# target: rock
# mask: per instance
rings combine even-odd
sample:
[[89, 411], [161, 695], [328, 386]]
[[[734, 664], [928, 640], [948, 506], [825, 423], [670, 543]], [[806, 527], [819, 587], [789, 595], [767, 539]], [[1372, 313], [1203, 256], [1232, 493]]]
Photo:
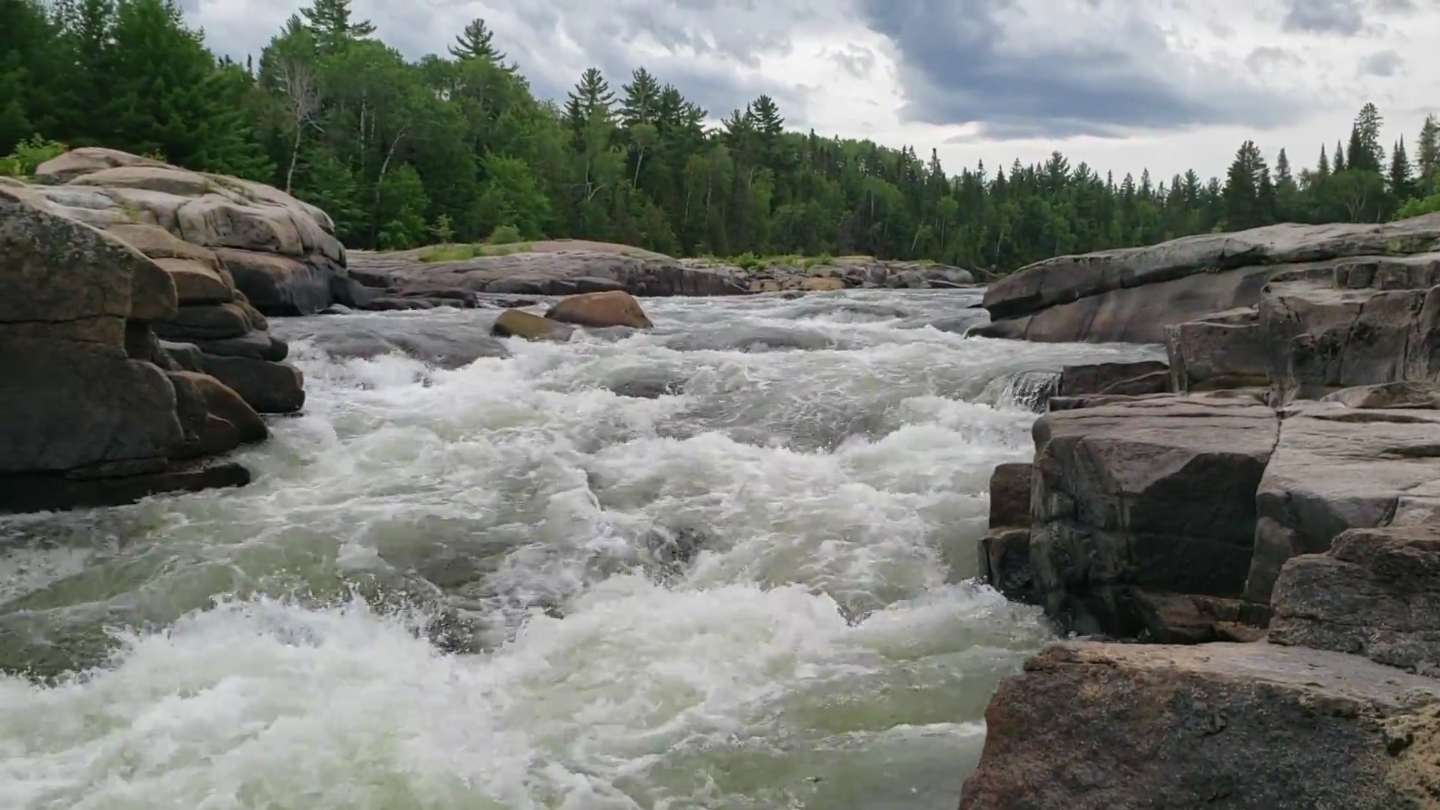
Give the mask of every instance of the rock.
[[1057, 645], [1028, 660], [1023, 673], [1004, 679], [986, 711], [987, 734], [979, 766], [964, 782], [960, 810], [1114, 810], [1118, 808], [1192, 808], [1211, 806], [1247, 810], [1318, 808], [1390, 810], [1433, 807], [1440, 724], [1434, 704], [1440, 682], [1399, 672], [1356, 657], [1331, 652], [1263, 644], [1209, 644], [1196, 647], [1081, 643]]
[[1277, 438], [1278, 422], [1275, 412], [1246, 399], [1206, 400], [1161, 396], [1076, 410], [1054, 411], [1040, 418], [1034, 426], [1036, 453], [1032, 507], [1031, 565], [1047, 612], [1063, 626], [1083, 633], [1133, 637], [1145, 629], [1144, 620], [1128, 610], [1123, 598], [1132, 587], [1154, 592], [1240, 597], [1250, 565], [1255, 533], [1255, 496]]
[[1319, 398], [1342, 388], [1402, 381], [1440, 382], [1440, 286], [1426, 290], [1335, 290], [1302, 283], [1274, 284], [1260, 300], [1260, 317], [1270, 354], [1270, 375], [1277, 403]]
[[299, 411], [303, 406], [305, 399], [302, 373], [296, 368], [286, 363], [267, 362], [244, 357], [228, 357], [203, 354], [201, 366], [204, 373], [212, 376], [238, 393], [251, 408], [260, 413], [284, 414]]
[[190, 341], [198, 350], [211, 355], [241, 357], [276, 362], [285, 360], [288, 355], [288, 344], [265, 331], [251, 331], [239, 337], [211, 340], [197, 339]]
[[1338, 535], [1328, 553], [1300, 555], [1286, 562], [1275, 585], [1272, 601], [1275, 614], [1269, 629], [1271, 642], [1362, 655], [1377, 662], [1435, 675], [1440, 669], [1440, 525], [1375, 529], [1352, 529]]
[[641, 329], [654, 326], [637, 301], [628, 293], [621, 291], [587, 293], [568, 297], [551, 307], [545, 316], [549, 320], [586, 327], [599, 328], [619, 326]]
[[1355, 410], [1336, 403], [1307, 403], [1290, 410], [1280, 424], [1278, 443], [1254, 497], [1257, 516], [1254, 557], [1245, 588], [1245, 598], [1258, 603], [1270, 603], [1271, 590], [1283, 564], [1294, 555], [1326, 553], [1335, 537], [1349, 529], [1424, 522], [1440, 504], [1440, 434], [1440, 413], [1418, 410]]
[[96, 147], [83, 147], [68, 151], [39, 165], [34, 174], [36, 180], [43, 183], [64, 184], [84, 175], [110, 168], [136, 166], [151, 166], [162, 167], [166, 165], [155, 160], [111, 149]]
[[187, 448], [175, 454], [177, 458], [192, 458], [209, 455], [218, 455], [231, 451], [240, 445], [239, 429], [235, 424], [212, 412], [200, 387], [196, 382], [199, 378], [212, 379], [205, 375], [182, 371], [175, 371], [168, 374], [177, 398], [177, 411], [185, 437]]
[[728, 267], [711, 269], [696, 267], [664, 255], [624, 246], [573, 240], [556, 240], [531, 243], [510, 253], [453, 261], [423, 261], [424, 251], [377, 253], [355, 251], [349, 255], [349, 269], [354, 272], [389, 278], [399, 290], [448, 288], [496, 294], [565, 295], [613, 289], [623, 290], [637, 296], [695, 296], [736, 295], [748, 293], [748, 284], [737, 269]]
[[606, 381], [606, 388], [619, 396], [655, 399], [663, 396], [676, 395], [683, 393], [686, 380], [665, 370], [642, 366], [621, 371]]
[[70, 474], [48, 474], [26, 473], [11, 475], [0, 474], [0, 512], [28, 512], [126, 505], [158, 494], [196, 492], [208, 489], [242, 487], [251, 483], [251, 473], [243, 466], [234, 462], [211, 460], [198, 460], [190, 463], [170, 462], [163, 469], [142, 471], [121, 476], [86, 478]]
[[162, 371], [151, 363], [127, 359], [122, 348], [55, 340], [12, 338], [0, 338], [0, 411], [0, 474], [61, 472], [98, 465], [139, 460], [164, 460], [184, 442], [176, 411], [175, 392]]
[[169, 340], [188, 339], [216, 340], [241, 337], [251, 332], [254, 326], [243, 308], [236, 304], [181, 306], [171, 318], [153, 325], [156, 334]]
[[543, 340], [566, 342], [572, 337], [573, 327], [518, 309], [508, 309], [498, 317], [492, 328], [492, 333], [499, 337], [520, 337], [530, 341]]
[[89, 323], [91, 340], [117, 346], [122, 339], [124, 318], [153, 319], [173, 313], [177, 305], [174, 286], [162, 269], [130, 245], [71, 219], [36, 206], [24, 193], [0, 186], [0, 324], [35, 323]]
[[1166, 326], [1165, 339], [1172, 380], [1172, 389], [1179, 392], [1189, 392], [1233, 388], [1269, 386], [1270, 357], [1257, 310], [1252, 307], [1219, 312], [1199, 319]]
[[309, 315], [319, 312], [333, 303], [331, 281], [334, 272], [331, 268], [318, 267], [291, 257], [240, 249], [222, 248], [215, 251], [234, 278], [236, 287], [243, 292], [252, 305], [265, 314], [281, 316]]
[[1322, 397], [1321, 401], [1339, 403], [1349, 408], [1366, 409], [1440, 409], [1440, 385], [1406, 382], [1390, 382], [1342, 389]]
[[1137, 395], [1166, 393], [1169, 385], [1169, 370], [1166, 363], [1155, 361], [1142, 361], [1126, 363], [1107, 363], [1067, 366], [1063, 367], [1057, 385], [1056, 396], [1067, 397], [1086, 395]]
[[980, 579], [1012, 600], [1033, 604], [1038, 603], [1038, 595], [1032, 574], [1029, 549], [1031, 514], [1032, 463], [998, 464], [989, 480], [990, 505], [988, 531], [980, 544]]
[[992, 474], [989, 486], [989, 524], [990, 528], [1011, 527], [1029, 527], [1031, 522], [1031, 494], [1033, 465], [1029, 462], [998, 464]]
[[800, 281], [800, 289], [807, 291], [836, 291], [846, 289], [847, 285], [843, 279], [831, 277], [811, 277]]
[[169, 373], [171, 381], [184, 381], [198, 392], [207, 411], [235, 427], [239, 444], [259, 443], [269, 438], [269, 431], [262, 417], [234, 390], [211, 375], [184, 371]]
[[1258, 305], [1262, 288], [1273, 279], [1331, 281], [1339, 265], [1440, 251], [1440, 213], [1420, 217], [1382, 224], [1274, 225], [1241, 232], [1189, 236], [1152, 246], [1059, 257], [1035, 263], [988, 286], [983, 300], [993, 322], [975, 331], [979, 335], [1045, 341], [1162, 343], [1167, 326], [1193, 321], [1218, 312]]
[[182, 370], [196, 372], [202, 372], [203, 361], [201, 351], [196, 345], [189, 343], [182, 343], [159, 340], [159, 346], [178, 368], [177, 370]]
[[186, 306], [230, 303], [234, 298], [233, 285], [217, 270], [190, 259], [168, 258], [153, 259], [156, 264], [168, 273], [175, 287], [180, 305]]

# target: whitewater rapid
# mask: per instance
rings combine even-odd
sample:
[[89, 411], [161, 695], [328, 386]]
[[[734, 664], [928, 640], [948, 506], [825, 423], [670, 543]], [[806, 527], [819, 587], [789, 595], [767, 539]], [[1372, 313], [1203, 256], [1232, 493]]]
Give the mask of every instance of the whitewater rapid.
[[[272, 441], [238, 455], [257, 475], [249, 488], [156, 498], [125, 508], [0, 518], [0, 699], [0, 807], [152, 810], [484, 808], [574, 810], [951, 809], [984, 741], [983, 708], [998, 680], [1050, 637], [1038, 615], [970, 582], [987, 514], [987, 480], [996, 463], [1029, 458], [1034, 414], [1023, 403], [1024, 382], [1067, 363], [1154, 357], [1154, 348], [1026, 344], [962, 337], [980, 291], [881, 292], [644, 301], [657, 329], [645, 334], [582, 333], [568, 345], [485, 340], [493, 309], [370, 314], [276, 321], [306, 379], [308, 402], [302, 415], [272, 420]], [[483, 345], [475, 361], [428, 364], [407, 355], [344, 356], [352, 331]]]

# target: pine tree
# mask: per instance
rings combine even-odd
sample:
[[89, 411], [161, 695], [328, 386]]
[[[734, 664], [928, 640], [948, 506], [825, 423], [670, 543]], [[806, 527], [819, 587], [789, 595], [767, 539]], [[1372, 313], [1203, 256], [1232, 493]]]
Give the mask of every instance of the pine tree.
[[1383, 120], [1374, 104], [1367, 102], [1358, 114], [1352, 129], [1348, 154], [1348, 160], [1350, 169], [1380, 173], [1384, 162], [1384, 154], [1379, 139]]
[[1332, 174], [1337, 175], [1346, 170], [1346, 156], [1340, 141], [1337, 141], [1335, 145]]
[[1417, 191], [1421, 197], [1426, 197], [1440, 191], [1440, 178], [1437, 178], [1437, 171], [1440, 171], [1440, 121], [1432, 114], [1427, 116], [1419, 136], [1416, 166], [1417, 172]]
[[448, 52], [454, 57], [460, 60], [477, 59], [484, 59], [500, 67], [506, 58], [506, 54], [498, 50], [493, 44], [493, 34], [483, 19], [477, 18], [466, 24], [462, 33], [456, 37], [456, 42], [448, 47]]
[[1389, 172], [1389, 185], [1391, 192], [1397, 199], [1402, 201], [1409, 198], [1413, 192], [1412, 183], [1412, 171], [1402, 136], [1393, 149]]
[[368, 19], [352, 23], [351, 0], [313, 0], [312, 5], [301, 8], [300, 13], [314, 34], [323, 53], [334, 53], [353, 41], [366, 38], [375, 33], [376, 28]]

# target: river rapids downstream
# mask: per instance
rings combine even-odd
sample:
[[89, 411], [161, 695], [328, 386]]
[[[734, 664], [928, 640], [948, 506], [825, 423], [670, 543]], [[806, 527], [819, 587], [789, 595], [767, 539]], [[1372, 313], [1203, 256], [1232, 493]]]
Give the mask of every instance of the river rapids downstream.
[[[997, 681], [1050, 637], [1038, 614], [972, 582], [994, 465], [1031, 457], [1029, 385], [1068, 363], [1153, 358], [1154, 347], [1049, 345], [962, 338], [963, 326], [984, 320], [977, 291], [848, 291], [797, 297], [644, 300], [656, 328], [647, 334], [581, 333], [568, 345], [485, 339], [496, 310], [444, 310], [276, 320], [307, 380], [304, 414], [272, 421], [273, 439], [238, 456], [257, 476], [248, 488], [155, 498], [131, 507], [3, 518], [0, 536], [0, 807], [16, 810], [171, 810], [712, 809], [950, 810], [984, 743], [983, 709]], [[351, 357], [354, 331], [483, 347], [475, 361], [429, 363], [402, 354]]]

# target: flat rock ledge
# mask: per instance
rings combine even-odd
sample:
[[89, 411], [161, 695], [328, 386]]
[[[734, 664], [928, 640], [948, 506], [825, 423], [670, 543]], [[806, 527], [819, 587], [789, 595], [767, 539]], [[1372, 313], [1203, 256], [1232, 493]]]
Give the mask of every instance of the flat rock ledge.
[[[1038, 654], [993, 696], [985, 752], [962, 792], [961, 808], [1035, 810], [1086, 808], [1440, 808], [1440, 408], [1440, 217], [1377, 226], [1281, 227], [1055, 261], [986, 294], [1002, 332], [1029, 318], [1024, 338], [1163, 342], [1168, 362], [1071, 366], [1057, 376], [1034, 426], [1032, 460], [998, 467], [992, 476], [990, 530], [979, 546], [981, 578], [1009, 598], [1040, 606], [1067, 641]], [[1147, 295], [1152, 327], [1143, 324], [1132, 295]], [[1067, 266], [1077, 275], [1047, 277]]]
[[75, 149], [39, 167], [36, 184], [0, 179], [0, 413], [0, 513], [121, 505], [156, 494], [246, 485], [251, 472], [225, 456], [240, 446], [266, 440], [270, 431], [261, 413], [296, 413], [305, 402], [302, 374], [286, 361], [289, 345], [269, 333], [267, 317], [250, 297], [259, 287], [239, 283], [248, 263], [343, 269], [344, 254], [324, 213], [267, 186], [218, 175], [203, 175], [110, 149]]

